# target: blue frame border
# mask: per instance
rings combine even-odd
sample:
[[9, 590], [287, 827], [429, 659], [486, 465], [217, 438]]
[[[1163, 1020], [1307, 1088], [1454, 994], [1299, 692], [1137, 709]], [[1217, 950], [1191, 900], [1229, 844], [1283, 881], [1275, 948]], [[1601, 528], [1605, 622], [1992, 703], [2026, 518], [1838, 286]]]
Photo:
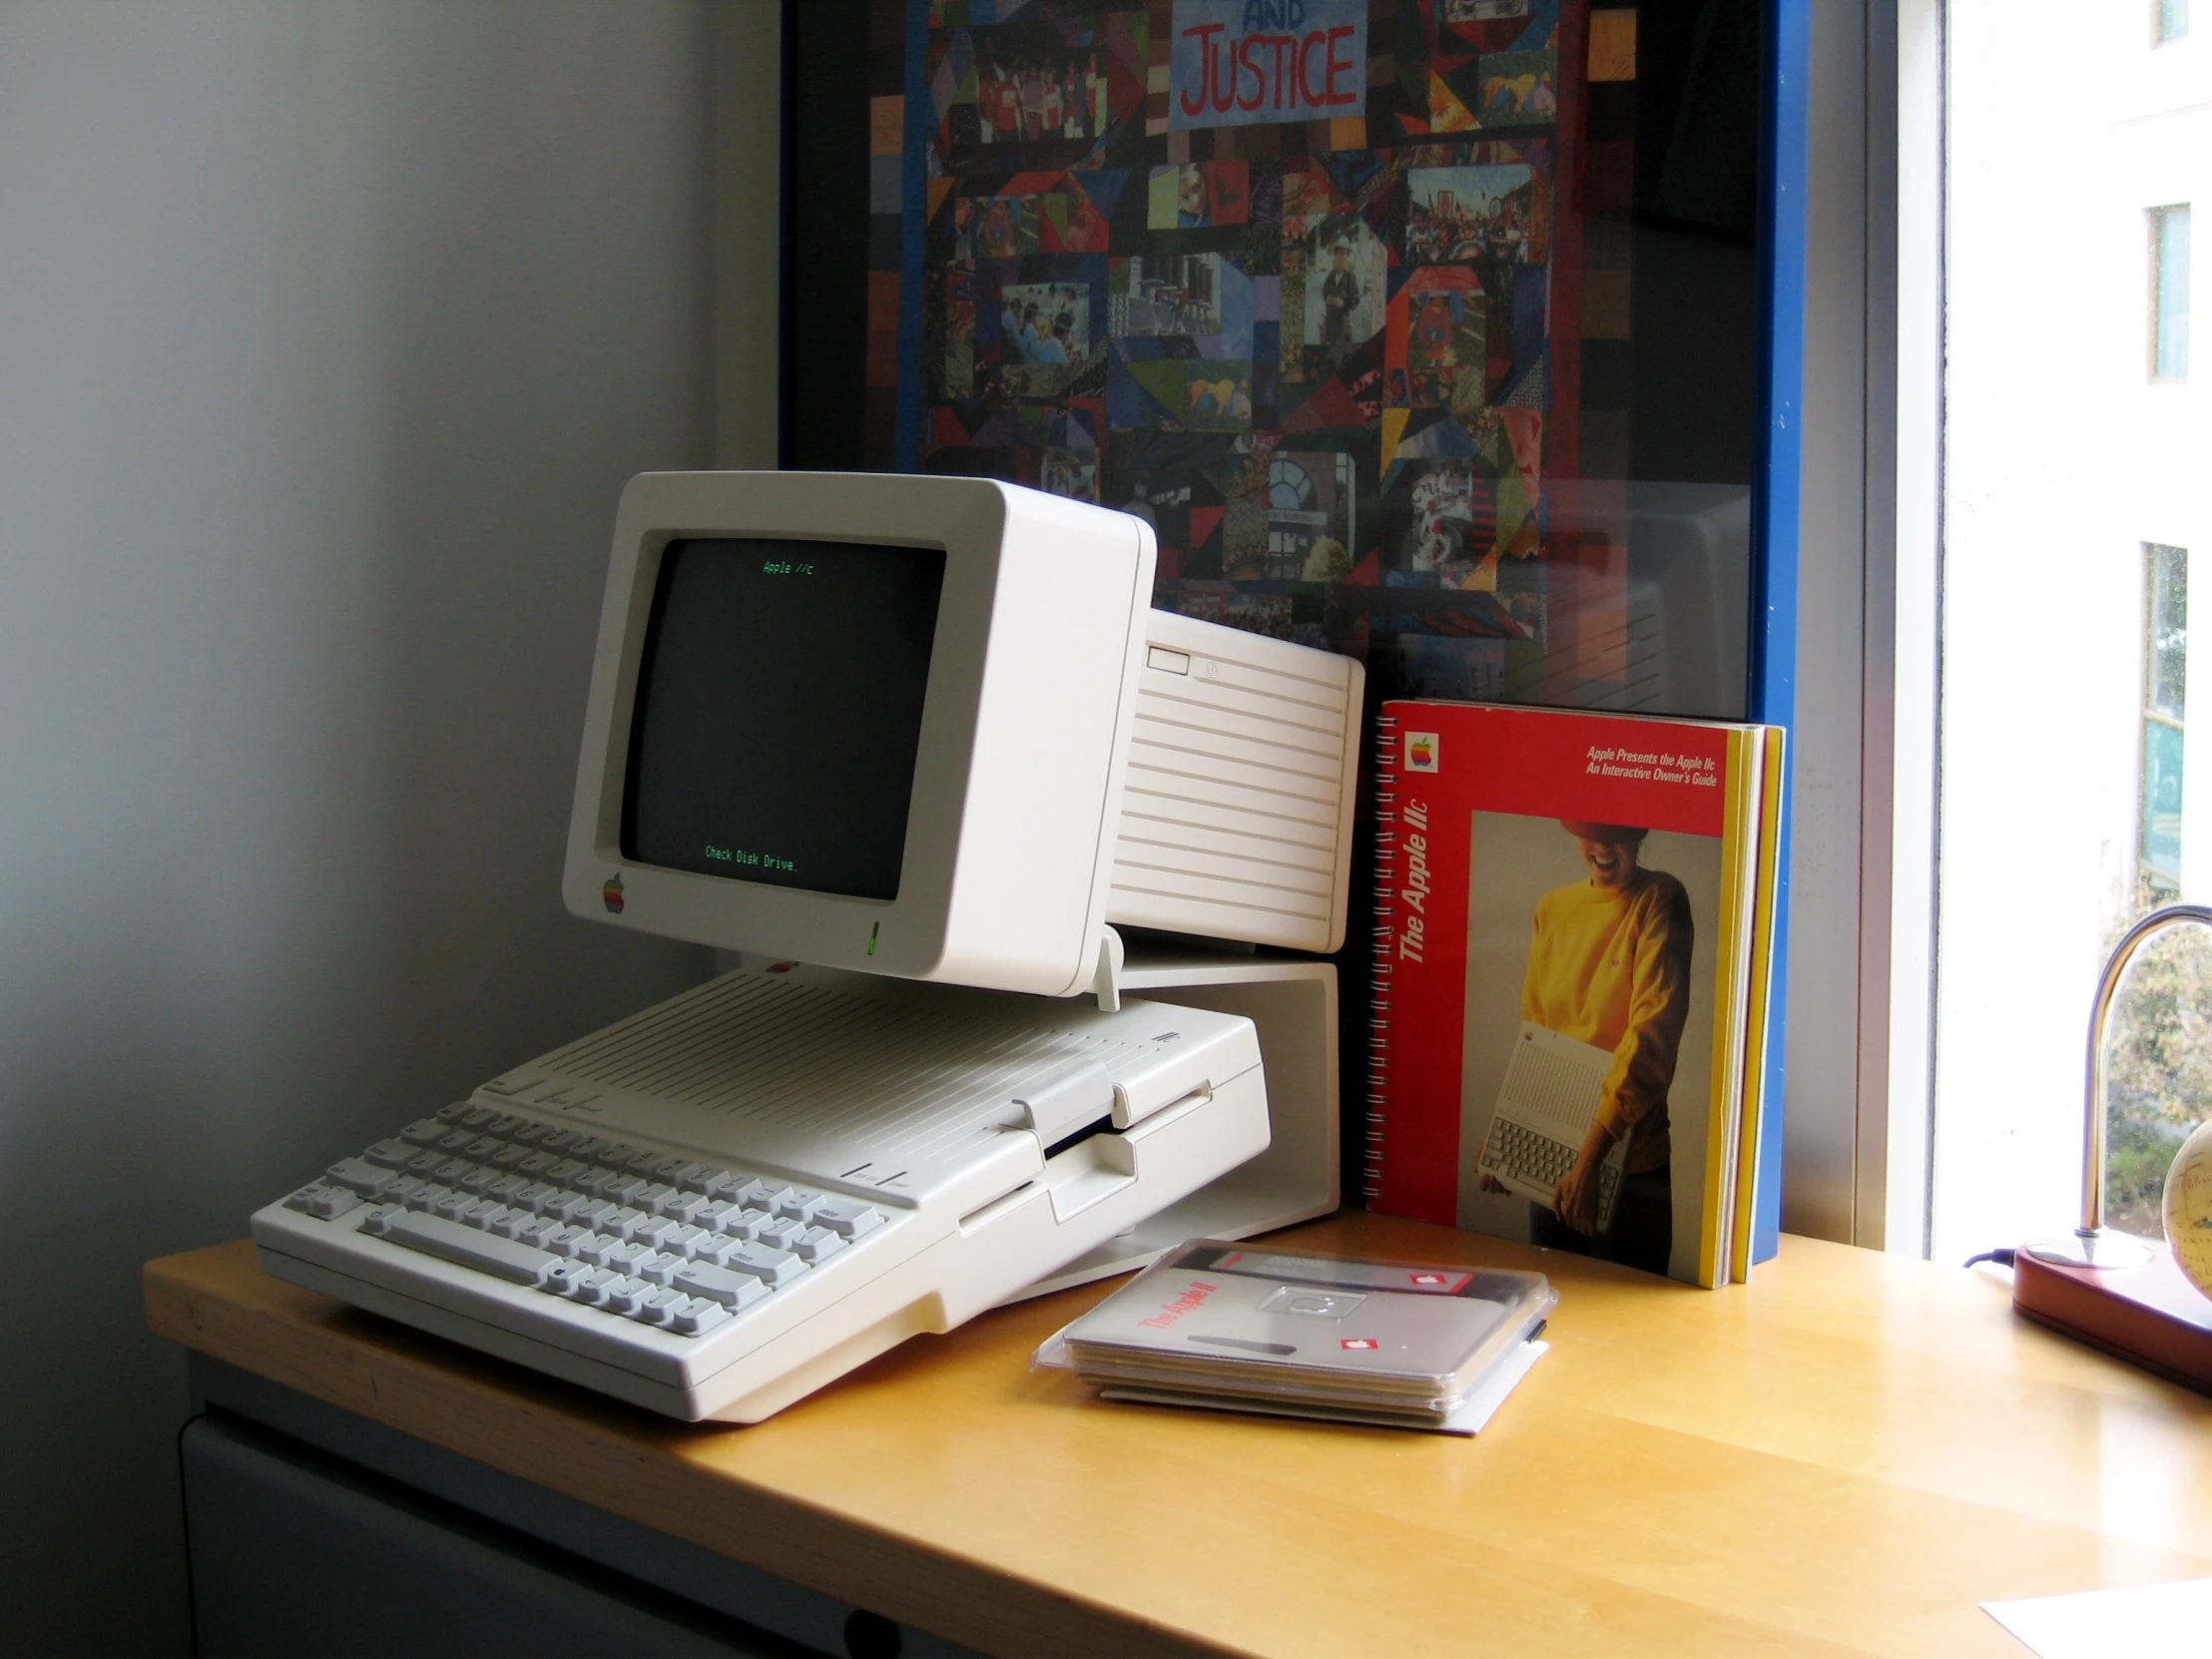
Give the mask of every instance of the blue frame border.
[[[1762, 121], [1765, 227], [1760, 251], [1763, 317], [1762, 442], [1755, 507], [1756, 536], [1749, 711], [1753, 720], [1794, 730], [1798, 644], [1799, 558], [1802, 506], [1802, 404], [1804, 383], [1806, 240], [1812, 0], [1775, 0], [1767, 15], [1767, 98]], [[1771, 1260], [1779, 1248], [1785, 1123], [1790, 871], [1797, 760], [1793, 730], [1787, 753], [1779, 846], [1769, 1030], [1755, 1178], [1753, 1261]]]

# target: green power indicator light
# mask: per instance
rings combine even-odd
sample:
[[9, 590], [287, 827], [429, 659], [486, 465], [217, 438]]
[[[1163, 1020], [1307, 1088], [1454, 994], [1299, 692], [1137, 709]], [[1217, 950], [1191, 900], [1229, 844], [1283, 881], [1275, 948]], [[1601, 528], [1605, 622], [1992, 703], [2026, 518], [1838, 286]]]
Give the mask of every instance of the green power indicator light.
[[866, 954], [870, 956], [875, 954], [877, 938], [879, 932], [880, 922], [878, 921], [872, 925], [866, 948]]

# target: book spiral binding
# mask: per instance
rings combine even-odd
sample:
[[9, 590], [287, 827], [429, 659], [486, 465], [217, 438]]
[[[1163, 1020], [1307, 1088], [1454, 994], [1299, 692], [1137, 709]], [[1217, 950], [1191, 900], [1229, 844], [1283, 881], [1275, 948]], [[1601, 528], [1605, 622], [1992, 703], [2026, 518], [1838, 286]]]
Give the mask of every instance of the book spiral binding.
[[1381, 1198], [1388, 1127], [1389, 1008], [1393, 966], [1394, 900], [1397, 878], [1398, 835], [1395, 788], [1399, 758], [1395, 717], [1377, 716], [1376, 778], [1376, 865], [1374, 950], [1363, 1195], [1371, 1209]]

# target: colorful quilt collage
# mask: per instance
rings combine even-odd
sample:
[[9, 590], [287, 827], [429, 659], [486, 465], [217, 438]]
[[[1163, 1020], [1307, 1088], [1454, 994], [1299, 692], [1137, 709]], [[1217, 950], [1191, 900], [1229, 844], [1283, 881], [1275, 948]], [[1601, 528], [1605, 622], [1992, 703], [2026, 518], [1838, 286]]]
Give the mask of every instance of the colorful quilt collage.
[[[873, 55], [898, 62], [903, 92], [873, 100], [868, 458], [871, 466], [993, 475], [1134, 512], [1157, 528], [1161, 606], [1362, 657], [1393, 694], [1563, 702], [1604, 677], [1619, 634], [1607, 603], [1617, 575], [1583, 467], [1582, 320], [1590, 197], [1583, 116], [1590, 71], [1619, 80], [1622, 9], [1601, 10], [1594, 51], [1588, 0], [877, 0]], [[1625, 271], [1593, 275], [1597, 295], [1625, 290]]]

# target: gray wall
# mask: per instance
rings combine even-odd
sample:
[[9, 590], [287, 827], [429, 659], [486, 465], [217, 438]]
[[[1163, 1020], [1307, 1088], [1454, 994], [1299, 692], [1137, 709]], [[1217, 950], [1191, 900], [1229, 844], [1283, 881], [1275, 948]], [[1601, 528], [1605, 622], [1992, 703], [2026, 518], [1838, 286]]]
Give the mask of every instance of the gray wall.
[[145, 1258], [240, 1236], [247, 1213], [351, 1147], [519, 1059], [700, 977], [706, 954], [569, 919], [556, 885], [597, 597], [615, 494], [634, 470], [705, 463], [712, 447], [713, 19], [705, 0], [344, 0], [0, 1], [0, 1255], [14, 1284], [0, 1335], [0, 1645], [25, 1654], [182, 1652], [186, 1621], [171, 1439], [184, 1406], [180, 1359], [142, 1333], [137, 1270]]

